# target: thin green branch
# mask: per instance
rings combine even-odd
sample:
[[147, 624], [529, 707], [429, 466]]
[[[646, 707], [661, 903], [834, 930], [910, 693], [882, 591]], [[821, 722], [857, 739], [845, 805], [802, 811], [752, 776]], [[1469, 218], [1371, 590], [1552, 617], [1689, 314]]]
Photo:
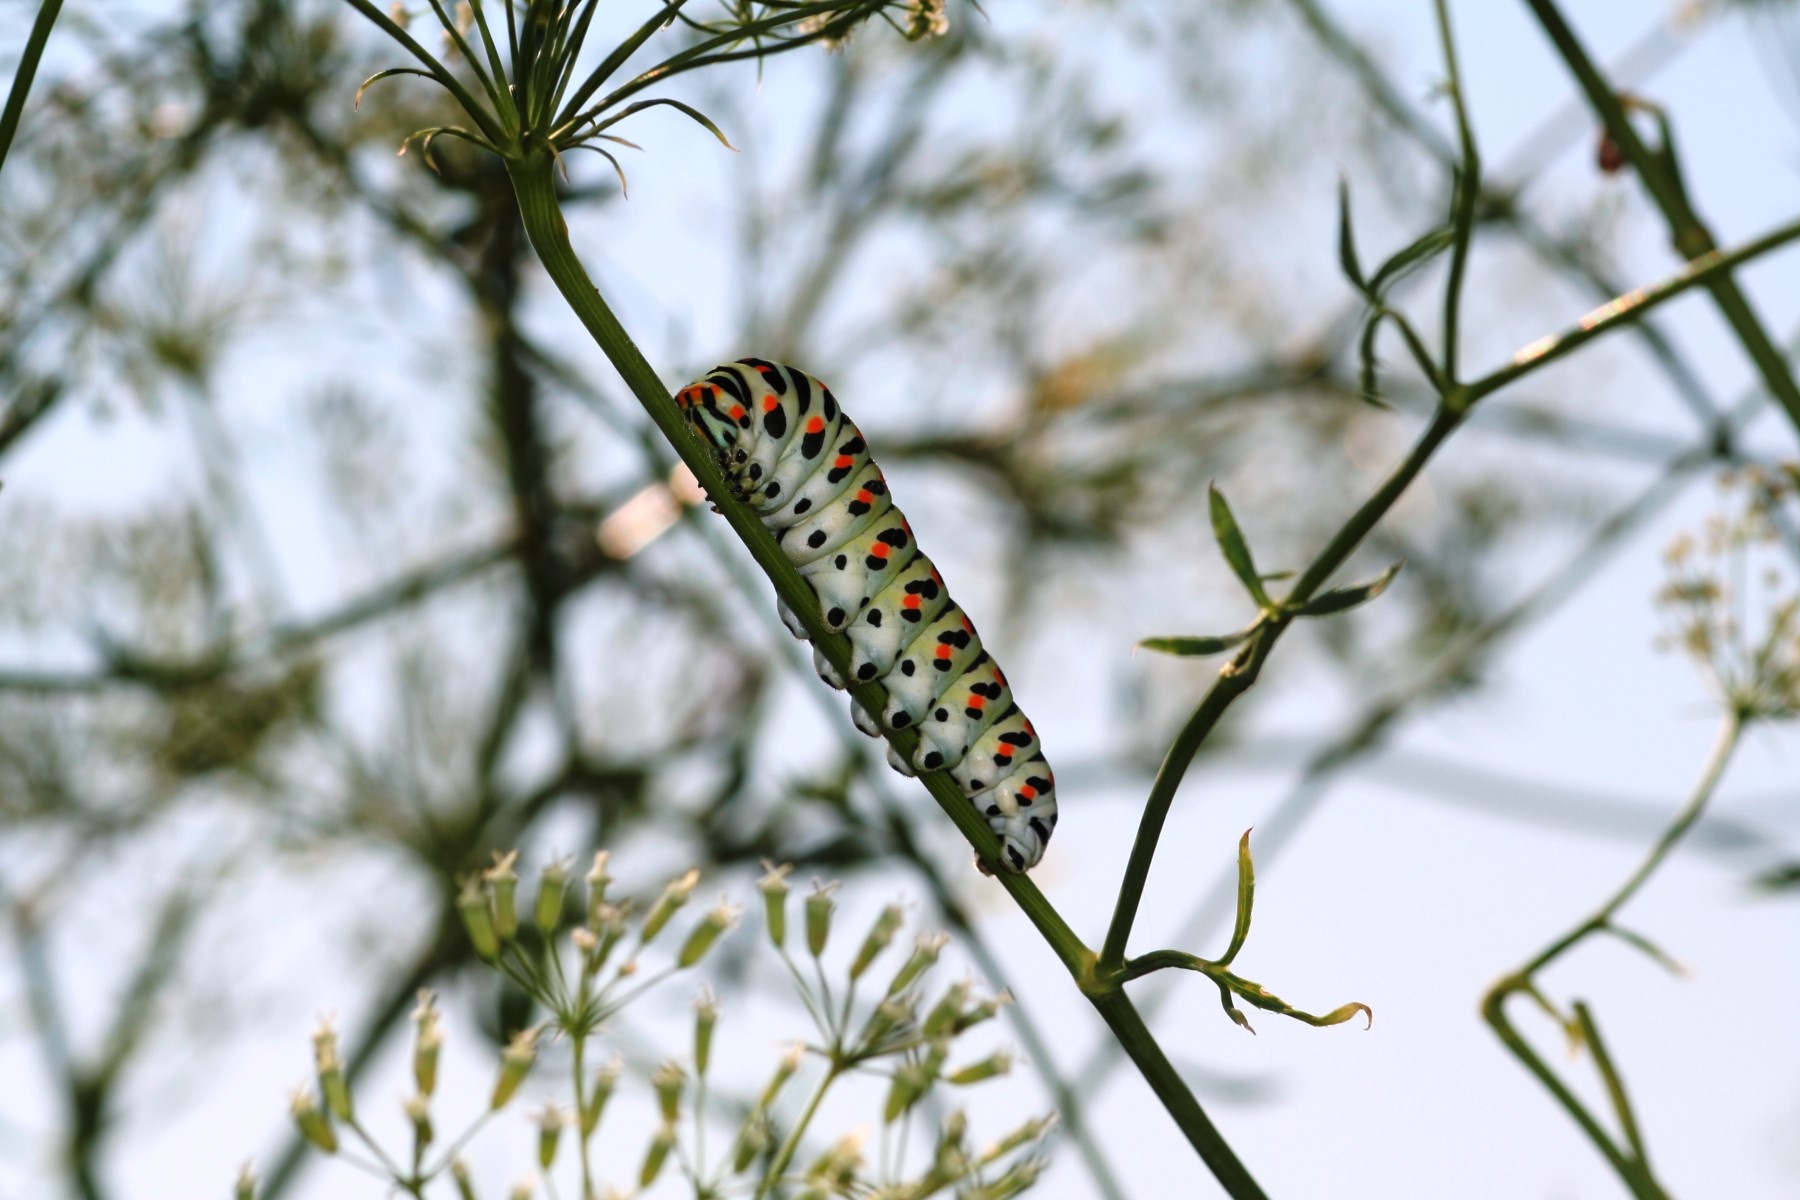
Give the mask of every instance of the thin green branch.
[[[1699, 261], [1717, 252], [1716, 242], [1688, 198], [1666, 120], [1661, 123], [1662, 143], [1652, 149], [1642, 138], [1630, 120], [1621, 97], [1602, 74], [1552, 0], [1526, 0], [1614, 142], [1620, 147], [1667, 223], [1673, 247], [1685, 259]], [[1800, 430], [1800, 386], [1784, 354], [1774, 342], [1729, 268], [1706, 278], [1707, 290], [1754, 364], [1766, 387], [1785, 411], [1796, 430]]]
[[[1167, 815], [1189, 763], [1232, 703], [1253, 685], [1264, 661], [1293, 618], [1284, 611], [1261, 624], [1244, 649], [1225, 668], [1179, 734], [1167, 754], [1150, 789], [1097, 968], [1103, 973], [1118, 971], [1124, 964], [1129, 937]], [[1284, 610], [1306, 602], [1350, 555], [1423, 469], [1436, 450], [1461, 422], [1467, 409], [1441, 406], [1411, 451], [1376, 492], [1355, 512], [1304, 572], [1282, 604]]]
[[[754, 514], [733, 498], [709, 452], [685, 425], [665, 386], [620, 325], [575, 254], [555, 195], [552, 160], [547, 149], [509, 162], [523, 223], [551, 278], [668, 441], [714, 499], [721, 512], [778, 592], [807, 627], [812, 642], [847, 680], [851, 678], [847, 640], [821, 625], [815, 596]], [[1205, 1163], [1236, 1200], [1259, 1200], [1264, 1194], [1202, 1110], [1117, 986], [1093, 988], [1093, 955], [1028, 877], [1001, 869], [996, 877], [1095, 1005]], [[999, 845], [985, 821], [944, 773], [929, 773], [920, 780], [985, 862], [997, 862]], [[871, 711], [880, 711], [883, 699], [876, 685], [850, 684], [851, 696]], [[917, 737], [908, 729], [887, 735], [901, 754], [910, 758]]]
[[1732, 270], [1800, 238], [1800, 220], [1795, 220], [1730, 251], [1712, 250], [1695, 258], [1682, 269], [1659, 282], [1622, 295], [1597, 308], [1565, 330], [1534, 342], [1517, 352], [1505, 367], [1465, 386], [1469, 404], [1562, 357], [1595, 338], [1641, 320], [1648, 312], [1698, 286], [1712, 287], [1718, 278], [1728, 278]]
[[1446, 0], [1436, 0], [1436, 13], [1447, 76], [1446, 84], [1455, 115], [1459, 150], [1458, 160], [1452, 165], [1454, 188], [1451, 255], [1443, 302], [1443, 354], [1442, 373], [1445, 383], [1453, 388], [1459, 379], [1459, 341], [1462, 294], [1481, 193], [1481, 163], [1469, 121]]
[[1595, 912], [1555, 940], [1522, 967], [1496, 981], [1484, 998], [1481, 1013], [1505, 1046], [1532, 1072], [1586, 1133], [1638, 1200], [1666, 1200], [1666, 1194], [1651, 1173], [1643, 1151], [1642, 1138], [1617, 1073], [1582, 1005], [1577, 1004], [1575, 1019], [1593, 1053], [1629, 1146], [1621, 1146], [1509, 1022], [1504, 1009], [1509, 998], [1523, 994], [1543, 1000], [1535, 976], [1592, 935], [1608, 930], [1614, 916], [1640, 889], [1704, 812], [1740, 742], [1748, 719], [1744, 713], [1729, 712], [1689, 798], [1637, 868]]
[[488, 140], [501, 147], [508, 144], [507, 132], [445, 66], [370, 0], [345, 0], [415, 57], [442, 87], [450, 93], [459, 105], [481, 128]]
[[0, 169], [2, 169], [19, 124], [25, 103], [50, 34], [62, 6], [62, 0], [43, 0], [26, 41], [4, 108], [0, 113]]

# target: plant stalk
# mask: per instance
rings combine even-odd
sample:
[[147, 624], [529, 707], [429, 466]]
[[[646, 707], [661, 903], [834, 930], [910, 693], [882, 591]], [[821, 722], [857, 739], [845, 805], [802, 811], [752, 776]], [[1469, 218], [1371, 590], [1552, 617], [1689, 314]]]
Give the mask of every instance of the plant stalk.
[[[819, 620], [816, 597], [754, 514], [732, 497], [708, 447], [687, 427], [667, 389], [619, 323], [574, 252], [555, 191], [553, 159], [545, 149], [508, 160], [523, 226], [552, 280], [681, 459], [691, 469], [776, 590], [807, 628], [811, 640], [848, 681], [849, 645], [844, 636], [825, 629]], [[1267, 1200], [1158, 1047], [1139, 1016], [1115, 985], [1096, 985], [1093, 954], [1027, 876], [1000, 869], [995, 878], [1006, 889], [1102, 1015], [1182, 1131], [1234, 1200]], [[944, 772], [921, 775], [920, 781], [986, 862], [997, 861], [998, 843], [985, 821]], [[878, 686], [851, 683], [849, 693], [871, 711], [881, 711], [883, 698]], [[901, 753], [909, 758], [917, 737], [908, 729], [886, 735]]]
[[43, 0], [26, 41], [4, 108], [0, 113], [0, 169], [2, 169], [19, 124], [27, 97], [53, 26], [61, 10], [63, 0]]

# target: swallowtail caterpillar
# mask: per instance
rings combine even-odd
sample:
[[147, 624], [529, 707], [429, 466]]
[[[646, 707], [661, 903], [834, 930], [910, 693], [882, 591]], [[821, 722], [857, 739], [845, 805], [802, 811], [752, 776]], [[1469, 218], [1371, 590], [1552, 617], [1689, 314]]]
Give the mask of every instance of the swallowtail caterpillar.
[[[889, 698], [878, 716], [851, 702], [857, 728], [871, 736], [909, 727], [920, 741], [910, 763], [889, 747], [889, 763], [902, 774], [946, 770], [1000, 838], [1002, 866], [1023, 873], [1040, 861], [1057, 820], [1054, 778], [1032, 725], [1015, 703], [1007, 680], [929, 559], [920, 550], [862, 436], [826, 386], [797, 369], [753, 357], [718, 366], [675, 396], [687, 421], [711, 449], [736, 497], [754, 511], [816, 594], [822, 623], [847, 635], [852, 647], [851, 672], [859, 682], [879, 682]], [[824, 681], [840, 690], [845, 683], [815, 647], [815, 666]], [[782, 603], [783, 621], [798, 639], [808, 636], [792, 612]]]

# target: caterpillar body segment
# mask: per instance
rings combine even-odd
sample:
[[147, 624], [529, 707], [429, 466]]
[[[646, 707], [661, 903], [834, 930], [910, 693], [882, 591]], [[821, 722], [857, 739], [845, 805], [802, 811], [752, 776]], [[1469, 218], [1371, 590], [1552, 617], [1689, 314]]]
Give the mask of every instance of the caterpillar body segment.
[[[882, 684], [888, 696], [881, 713], [870, 713], [852, 701], [856, 728], [874, 737], [886, 730], [914, 729], [920, 740], [910, 763], [888, 749], [889, 764], [904, 775], [945, 770], [1000, 837], [1002, 866], [1022, 873], [1040, 861], [1057, 820], [1054, 779], [1030, 723], [1018, 709], [1007, 681], [914, 537], [862, 435], [825, 386], [797, 369], [748, 357], [716, 368], [675, 395], [684, 417], [712, 451], [736, 497], [752, 508], [817, 595], [822, 623], [845, 633], [853, 647], [849, 673], [859, 682]], [[826, 684], [841, 689], [846, 681], [815, 648], [814, 667]], [[783, 602], [778, 606], [785, 626], [804, 640], [804, 627]]]

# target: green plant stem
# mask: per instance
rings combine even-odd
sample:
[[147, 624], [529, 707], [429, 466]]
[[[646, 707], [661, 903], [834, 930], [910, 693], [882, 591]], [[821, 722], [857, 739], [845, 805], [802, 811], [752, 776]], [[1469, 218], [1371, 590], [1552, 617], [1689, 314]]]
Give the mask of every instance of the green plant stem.
[[[666, 388], [611, 312], [574, 252], [556, 196], [551, 155], [543, 149], [508, 162], [526, 232], [552, 280], [676, 452], [691, 469], [760, 568], [807, 629], [813, 643], [848, 681], [848, 640], [822, 627], [815, 596], [754, 514], [733, 499], [708, 449], [686, 426]], [[996, 877], [1097, 1008], [1195, 1149], [1235, 1200], [1256, 1200], [1264, 1195], [1156, 1045], [1141, 1020], [1114, 986], [1095, 983], [1093, 954], [1027, 876], [1000, 869]], [[944, 772], [923, 775], [920, 780], [985, 862], [998, 861], [998, 843], [985, 821]], [[877, 686], [851, 683], [850, 694], [870, 711], [881, 711], [884, 697]], [[909, 758], [917, 740], [913, 731], [903, 730], [886, 735], [900, 753]]]
[[[1282, 604], [1292, 607], [1312, 597], [1389, 510], [1475, 403], [1597, 338], [1638, 321], [1649, 311], [1743, 264], [1800, 238], [1800, 221], [1794, 221], [1730, 251], [1711, 251], [1660, 282], [1632, 291], [1593, 311], [1568, 329], [1532, 343], [1515, 354], [1507, 365], [1477, 380], [1451, 388], [1407, 458], [1341, 528], [1300, 577]], [[1165, 757], [1151, 788], [1099, 960], [1100, 973], [1117, 972], [1125, 961], [1127, 944], [1169, 807], [1190, 762], [1232, 702], [1250, 688], [1273, 645], [1291, 622], [1291, 617], [1280, 613], [1265, 620], [1202, 700]]]
[[[1280, 612], [1262, 623], [1241, 652], [1224, 669], [1181, 731], [1162, 762], [1145, 806], [1097, 967], [1102, 976], [1122, 971], [1129, 937], [1167, 815], [1188, 765], [1230, 705], [1253, 685], [1264, 661], [1293, 618]], [[1296, 605], [1311, 597], [1348, 557], [1410, 485], [1434, 453], [1463, 420], [1467, 408], [1441, 405], [1407, 457], [1343, 526], [1300, 577], [1283, 604]]]
[[754, 1195], [753, 1200], [762, 1200], [780, 1180], [791, 1161], [826, 1092], [839, 1075], [840, 1067], [833, 1061], [812, 1093], [804, 1109], [784, 1140]]
[[1114, 988], [1089, 998], [1166, 1109], [1174, 1117], [1195, 1150], [1230, 1196], [1239, 1200], [1266, 1199], [1266, 1194], [1238, 1160], [1168, 1059], [1124, 991]]
[[1728, 278], [1733, 269], [1800, 238], [1800, 220], [1795, 220], [1728, 251], [1712, 250], [1695, 257], [1680, 270], [1656, 283], [1627, 293], [1597, 308], [1567, 329], [1534, 342], [1517, 352], [1507, 365], [1465, 386], [1471, 403], [1562, 357], [1597, 337], [1638, 321], [1651, 310], [1699, 285], [1710, 289], [1718, 278]]
[[1741, 739], [1746, 717], [1734, 711], [1726, 719], [1710, 753], [1700, 779], [1686, 803], [1633, 874], [1590, 916], [1533, 958], [1516, 975], [1527, 979], [1549, 965], [1590, 934], [1605, 929], [1621, 907], [1633, 897], [1703, 813]]
[[0, 169], [2, 169], [19, 125], [24, 106], [52, 28], [60, 13], [63, 0], [43, 0], [26, 41], [4, 108], [0, 113]]
[[1689, 798], [1637, 868], [1594, 913], [1555, 940], [1522, 967], [1496, 982], [1483, 999], [1482, 1015], [1508, 1049], [1537, 1078], [1586, 1133], [1638, 1200], [1666, 1200], [1666, 1193], [1650, 1172], [1638, 1127], [1620, 1078], [1584, 1005], [1575, 1005], [1576, 1018], [1592, 1051], [1629, 1146], [1622, 1148], [1515, 1028], [1504, 1011], [1508, 999], [1519, 994], [1536, 995], [1534, 976], [1588, 937], [1608, 929], [1613, 917], [1640, 889], [1704, 812], [1741, 740], [1747, 718], [1735, 709], [1725, 720]]
[[[1526, 0], [1616, 145], [1620, 147], [1668, 224], [1672, 246], [1684, 258], [1694, 261], [1717, 251], [1715, 240], [1688, 200], [1675, 151], [1666, 139], [1655, 150], [1646, 144], [1632, 124], [1618, 94], [1604, 77], [1552, 0]], [[1766, 387], [1788, 415], [1790, 422], [1800, 432], [1800, 389], [1786, 359], [1761, 322], [1749, 300], [1728, 268], [1706, 279], [1707, 290], [1753, 362]]]

